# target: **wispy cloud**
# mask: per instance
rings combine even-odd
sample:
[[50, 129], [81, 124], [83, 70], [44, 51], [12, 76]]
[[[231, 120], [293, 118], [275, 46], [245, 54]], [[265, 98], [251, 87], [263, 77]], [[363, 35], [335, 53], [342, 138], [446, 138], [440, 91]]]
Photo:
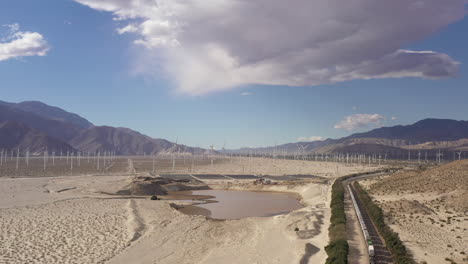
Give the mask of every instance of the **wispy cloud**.
[[392, 116], [391, 119], [393, 121], [397, 120], [398, 118], [394, 116]]
[[49, 47], [47, 42], [42, 35], [36, 32], [25, 32], [19, 31], [20, 27], [19, 24], [13, 24], [9, 25], [5, 25], [3, 26], [9, 29], [6, 35], [0, 39], [0, 61], [2, 61], [14, 58], [29, 56], [45, 56], [49, 50]]
[[352, 131], [358, 129], [366, 128], [377, 127], [381, 126], [382, 121], [384, 121], [385, 117], [379, 114], [352, 114], [354, 115], [347, 116], [342, 120], [336, 124], [335, 124], [334, 128], [339, 129], [343, 129], [348, 131]]
[[138, 27], [132, 24], [129, 24], [124, 27], [120, 28], [117, 29], [117, 33], [120, 34], [131, 33], [136, 32], [138, 31]]
[[[463, 19], [466, 13], [465, 0], [398, 0], [388, 1], [362, 0], [350, 1], [334, 0], [322, 1], [298, 0], [293, 2], [278, 0], [161, 0], [155, 1], [143, 0], [74, 0], [95, 9], [111, 12], [121, 24], [128, 20], [129, 25], [116, 30], [120, 33], [133, 32], [140, 38], [134, 43], [142, 46], [143, 59], [150, 63], [158, 62], [160, 67], [147, 66], [145, 74], [168, 74], [176, 85], [178, 93], [201, 94], [226, 90], [246, 84], [309, 86], [360, 79], [415, 77], [430, 79], [444, 78], [456, 75], [459, 63], [446, 54], [430, 51], [418, 51], [402, 49], [410, 44], [426, 38], [450, 24]], [[163, 70], [156, 72], [155, 68]]]
[[243, 92], [241, 93], [240, 94], [240, 95], [244, 96], [248, 96], [253, 94], [250, 92]]
[[306, 142], [321, 141], [325, 139], [326, 138], [324, 138], [320, 136], [311, 136], [309, 137], [301, 137], [297, 138], [297, 141], [300, 142]]

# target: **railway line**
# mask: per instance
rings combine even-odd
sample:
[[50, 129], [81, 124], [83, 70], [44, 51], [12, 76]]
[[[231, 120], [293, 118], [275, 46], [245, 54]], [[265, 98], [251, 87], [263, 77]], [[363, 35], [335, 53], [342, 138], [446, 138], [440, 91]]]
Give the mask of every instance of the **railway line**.
[[369, 263], [374, 264], [393, 264], [392, 257], [390, 252], [386, 247], [383, 241], [371, 219], [366, 210], [355, 189], [350, 182], [346, 182], [346, 187], [349, 192], [353, 205], [355, 208], [359, 221], [360, 228], [363, 234], [368, 249], [367, 253], [369, 256]]

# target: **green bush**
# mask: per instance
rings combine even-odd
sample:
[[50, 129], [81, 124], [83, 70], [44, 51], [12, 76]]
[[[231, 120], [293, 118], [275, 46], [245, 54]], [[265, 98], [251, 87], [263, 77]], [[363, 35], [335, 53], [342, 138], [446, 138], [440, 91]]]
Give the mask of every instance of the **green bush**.
[[332, 186], [332, 197], [330, 206], [331, 210], [331, 214], [329, 232], [329, 238], [330, 242], [325, 249], [327, 253], [328, 257], [325, 264], [347, 264], [347, 257], [349, 249], [346, 236], [346, 218], [344, 208], [344, 189], [341, 178], [335, 180], [334, 184]]
[[337, 264], [348, 263], [347, 259], [349, 248], [348, 244], [346, 240], [347, 239], [341, 239], [339, 240], [335, 240], [325, 247], [325, 251], [327, 252], [328, 257], [326, 261], [326, 264]]

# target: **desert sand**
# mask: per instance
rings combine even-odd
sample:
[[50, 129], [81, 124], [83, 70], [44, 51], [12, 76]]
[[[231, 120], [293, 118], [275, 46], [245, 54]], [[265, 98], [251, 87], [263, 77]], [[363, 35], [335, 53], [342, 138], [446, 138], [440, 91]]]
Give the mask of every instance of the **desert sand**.
[[434, 168], [418, 171], [400, 173], [375, 179], [362, 181], [373, 197], [383, 209], [387, 222], [393, 230], [397, 232], [404, 243], [409, 249], [417, 261], [431, 263], [450, 263], [450, 259], [457, 263], [467, 263], [468, 246], [468, 160], [454, 162]]
[[[135, 175], [129, 175], [43, 177], [21, 178], [0, 178], [0, 263], [323, 263], [327, 257], [323, 247], [328, 243], [328, 234], [330, 182], [325, 180], [289, 182], [276, 185], [256, 185], [246, 180], [207, 182], [212, 189], [270, 191], [289, 192], [297, 195], [305, 207], [287, 214], [270, 217], [254, 217], [235, 220], [212, 220], [202, 216], [184, 214], [171, 207], [171, 203], [186, 203], [179, 201], [151, 201], [148, 197], [115, 195], [115, 193], [130, 182]], [[306, 161], [281, 161], [256, 158], [251, 167], [252, 173], [265, 174], [275, 171], [281, 171], [292, 174], [312, 174], [328, 177], [336, 175], [337, 164]], [[197, 170], [209, 173], [232, 173], [233, 167], [243, 164], [224, 162], [213, 166], [207, 164]], [[338, 164], [338, 174], [348, 174], [352, 172], [375, 169], [375, 167], [355, 166]]]
[[[226, 158], [214, 157], [214, 166], [211, 166], [210, 157], [205, 158], [207, 159], [196, 162], [192, 172], [191, 161], [188, 157], [184, 164], [180, 157], [176, 164], [176, 172], [185, 173], [200, 173], [223, 174], [244, 174], [267, 175], [283, 175], [306, 174], [327, 177], [337, 177], [359, 172], [376, 170], [382, 167], [377, 164], [373, 163], [369, 166], [368, 164], [342, 163], [319, 161], [297, 160], [274, 159], [266, 158], [232, 157], [233, 158], [225, 157]], [[139, 161], [137, 166], [139, 171], [145, 172], [151, 170], [152, 162], [151, 158], [144, 161]], [[167, 162], [156, 161], [156, 171], [162, 173], [171, 172], [171, 168]]]

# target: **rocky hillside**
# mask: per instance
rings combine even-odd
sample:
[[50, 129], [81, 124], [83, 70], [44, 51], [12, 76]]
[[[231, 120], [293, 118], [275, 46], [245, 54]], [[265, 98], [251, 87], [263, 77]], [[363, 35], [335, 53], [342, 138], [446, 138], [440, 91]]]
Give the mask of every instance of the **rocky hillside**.
[[13, 121], [6, 121], [0, 124], [0, 149], [5, 149], [14, 150], [19, 149], [22, 151], [29, 150], [31, 154], [44, 152], [46, 150], [77, 151], [72, 147], [66, 143], [53, 137], [51, 137], [37, 130], [31, 128], [23, 124]]
[[119, 155], [138, 155], [154, 153], [170, 152], [174, 151], [179, 152], [202, 153], [207, 150], [194, 148], [176, 144], [163, 139], [155, 139], [127, 128], [118, 128], [107, 126], [95, 126], [84, 118], [76, 114], [38, 102], [33, 101], [18, 103], [11, 103], [0, 101], [0, 119], [1, 129], [0, 148], [10, 149], [17, 148], [33, 151], [43, 151], [47, 149], [51, 151], [72, 149], [83, 152], [114, 151]]

